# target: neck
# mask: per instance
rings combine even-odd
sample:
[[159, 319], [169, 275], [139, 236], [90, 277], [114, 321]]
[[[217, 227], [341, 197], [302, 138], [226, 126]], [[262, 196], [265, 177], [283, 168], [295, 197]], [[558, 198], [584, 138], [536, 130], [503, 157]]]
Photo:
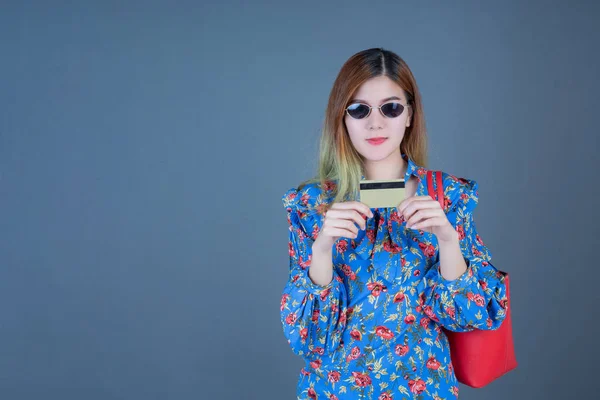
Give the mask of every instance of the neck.
[[374, 161], [368, 160], [364, 160], [365, 178], [368, 180], [381, 180], [400, 179], [404, 179], [406, 171], [408, 166], [406, 161], [402, 157], [399, 150], [391, 154], [386, 159]]

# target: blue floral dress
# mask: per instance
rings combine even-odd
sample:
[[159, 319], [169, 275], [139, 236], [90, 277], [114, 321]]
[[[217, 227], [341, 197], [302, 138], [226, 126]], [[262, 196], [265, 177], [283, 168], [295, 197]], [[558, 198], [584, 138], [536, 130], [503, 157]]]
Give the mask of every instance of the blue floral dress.
[[[478, 202], [477, 182], [443, 172], [444, 210], [459, 235], [461, 249], [468, 267], [465, 273], [453, 281], [446, 280], [440, 273], [438, 247], [435, 235], [424, 231], [406, 228], [405, 221], [395, 208], [371, 208], [375, 216], [366, 220], [366, 230], [359, 229], [358, 238], [352, 239], [341, 237], [332, 247], [333, 279], [326, 287], [315, 284], [308, 275], [312, 252], [311, 247], [319, 232], [336, 182], [330, 181], [323, 187], [319, 184], [310, 184], [301, 189], [291, 188], [282, 197], [289, 224], [290, 273], [282, 295], [280, 309], [284, 334], [294, 353], [302, 357], [305, 363], [298, 376], [297, 399], [440, 399], [457, 398], [459, 390], [451, 359], [448, 339], [441, 327], [454, 331], [468, 331], [474, 329], [498, 329], [506, 314], [506, 295], [505, 274], [491, 265], [491, 253], [477, 233], [472, 213]], [[403, 153], [408, 165], [405, 182], [413, 175], [419, 179], [416, 195], [427, 195], [426, 169], [417, 165]]]

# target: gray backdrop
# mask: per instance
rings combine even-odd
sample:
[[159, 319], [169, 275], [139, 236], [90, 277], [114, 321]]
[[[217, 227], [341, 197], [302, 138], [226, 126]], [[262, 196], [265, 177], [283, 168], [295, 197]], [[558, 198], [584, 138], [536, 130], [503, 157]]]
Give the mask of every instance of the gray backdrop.
[[279, 322], [280, 296], [288, 275], [287, 222], [280, 196], [316, 170], [318, 136], [332, 82], [346, 58], [365, 48], [382, 46], [400, 54], [412, 67], [423, 94], [430, 139], [430, 166], [479, 181], [478, 229], [493, 253], [495, 266], [512, 274], [513, 323], [519, 368], [481, 390], [461, 386], [461, 399], [595, 398], [598, 353], [598, 211], [596, 170], [598, 166], [599, 7], [591, 2], [538, 1], [429, 3], [391, 1], [295, 2], [235, 2], [2, 1], [0, 15], [0, 399], [293, 399], [301, 360], [290, 351]]

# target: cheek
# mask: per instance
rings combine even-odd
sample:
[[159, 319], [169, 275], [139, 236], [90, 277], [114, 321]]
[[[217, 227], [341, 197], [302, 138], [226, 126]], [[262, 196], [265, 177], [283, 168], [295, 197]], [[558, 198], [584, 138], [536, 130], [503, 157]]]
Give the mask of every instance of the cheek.
[[361, 121], [353, 119], [350, 117], [346, 117], [344, 121], [345, 121], [346, 129], [351, 140], [355, 145], [363, 138], [364, 134], [364, 129], [361, 125]]

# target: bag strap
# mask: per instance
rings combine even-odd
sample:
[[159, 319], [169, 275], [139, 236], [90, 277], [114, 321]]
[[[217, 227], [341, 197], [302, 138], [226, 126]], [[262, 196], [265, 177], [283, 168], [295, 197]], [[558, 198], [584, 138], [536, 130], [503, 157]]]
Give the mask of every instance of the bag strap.
[[444, 205], [443, 194], [443, 190], [442, 171], [435, 171], [436, 175], [435, 174], [435, 179], [437, 182], [437, 194], [434, 190], [433, 183], [433, 171], [429, 170], [427, 172], [427, 176], [428, 194], [433, 197], [433, 199], [438, 201], [443, 209]]

